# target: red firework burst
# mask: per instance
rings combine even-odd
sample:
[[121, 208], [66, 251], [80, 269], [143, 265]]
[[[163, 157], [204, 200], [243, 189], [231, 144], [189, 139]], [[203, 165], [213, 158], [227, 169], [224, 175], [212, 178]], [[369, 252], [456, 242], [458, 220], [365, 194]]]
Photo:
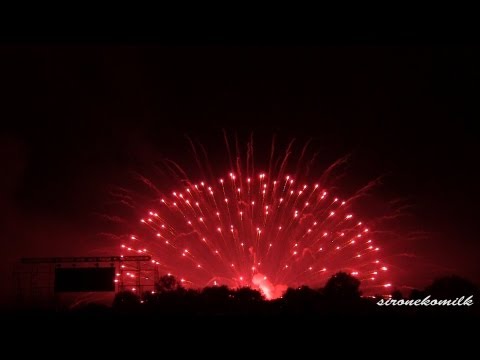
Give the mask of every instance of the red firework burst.
[[157, 207], [151, 209], [141, 220], [141, 227], [137, 233], [130, 236], [129, 242], [121, 244], [124, 250], [152, 256], [154, 262], [165, 272], [177, 276], [185, 286], [198, 287], [225, 285], [232, 287], [248, 286], [260, 289], [267, 299], [279, 297], [288, 286], [293, 287], [302, 285], [321, 286], [333, 274], [339, 271], [345, 271], [361, 280], [363, 289], [376, 291], [392, 285], [384, 278], [387, 268], [380, 258], [381, 249], [374, 236], [374, 231], [351, 211], [350, 199], [340, 199], [317, 183], [309, 184], [287, 175], [269, 176], [264, 172], [248, 178], [237, 171], [209, 183], [205, 181], [190, 183], [159, 199]]

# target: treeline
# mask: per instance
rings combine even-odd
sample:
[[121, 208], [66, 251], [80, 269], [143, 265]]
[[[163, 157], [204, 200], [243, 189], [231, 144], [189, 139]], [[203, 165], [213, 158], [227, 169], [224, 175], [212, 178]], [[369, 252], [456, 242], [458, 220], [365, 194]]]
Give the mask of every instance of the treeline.
[[[138, 295], [128, 291], [117, 293], [111, 309], [114, 313], [160, 315], [308, 315], [323, 315], [328, 316], [337, 314], [352, 315], [394, 315], [408, 316], [441, 314], [480, 315], [478, 305], [480, 288], [466, 279], [456, 276], [450, 276], [437, 279], [423, 290], [414, 290], [405, 297], [399, 290], [394, 290], [390, 296], [379, 295], [366, 297], [361, 294], [359, 280], [341, 271], [330, 278], [323, 288], [313, 289], [306, 286], [288, 289], [281, 298], [267, 301], [259, 291], [249, 288], [231, 289], [225, 286], [206, 287], [200, 290], [186, 289], [172, 276], [162, 276], [155, 286], [155, 291]], [[456, 303], [461, 303], [471, 296], [472, 306], [456, 306], [420, 305], [422, 301], [417, 301], [418, 306], [398, 306], [408, 300], [453, 300], [458, 299]], [[390, 298], [389, 306], [380, 306], [376, 304], [382, 299], [385, 304]]]

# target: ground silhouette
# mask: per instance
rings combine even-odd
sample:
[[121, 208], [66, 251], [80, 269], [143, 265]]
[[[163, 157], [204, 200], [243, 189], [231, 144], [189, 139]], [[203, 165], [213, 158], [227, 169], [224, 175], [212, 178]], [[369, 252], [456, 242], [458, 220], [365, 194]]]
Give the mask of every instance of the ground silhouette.
[[[214, 286], [201, 289], [187, 289], [173, 276], [167, 275], [160, 277], [155, 286], [155, 291], [138, 295], [128, 291], [120, 292], [116, 295], [111, 309], [115, 314], [130, 313], [161, 315], [263, 315], [308, 316], [312, 315], [327, 316], [333, 315], [382, 316], [432, 316], [432, 314], [465, 314], [479, 316], [479, 308], [476, 302], [480, 294], [479, 287], [466, 279], [456, 276], [448, 276], [437, 279], [423, 290], [413, 289], [407, 297], [395, 288], [391, 295], [363, 296], [360, 290], [360, 280], [344, 272], [339, 272], [331, 277], [323, 288], [315, 289], [305, 286], [294, 288], [288, 288], [281, 298], [269, 301], [264, 298], [260, 291], [246, 287], [233, 289], [223, 286]], [[454, 300], [463, 296], [468, 297], [473, 295], [473, 306], [377, 306], [378, 301], [392, 299], [398, 301], [424, 299], [430, 295], [430, 299], [449, 299]]]

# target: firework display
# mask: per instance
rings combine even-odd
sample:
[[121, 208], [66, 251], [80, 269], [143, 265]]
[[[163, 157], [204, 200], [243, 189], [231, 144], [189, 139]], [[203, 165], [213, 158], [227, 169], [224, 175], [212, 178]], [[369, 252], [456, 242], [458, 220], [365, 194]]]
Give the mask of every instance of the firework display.
[[386, 276], [388, 268], [381, 260], [381, 247], [377, 242], [372, 229], [350, 210], [350, 200], [336, 197], [318, 183], [306, 183], [287, 175], [275, 178], [263, 172], [247, 178], [231, 172], [213, 182], [200, 181], [176, 189], [169, 194], [158, 199], [158, 206], [149, 210], [140, 221], [138, 232], [130, 235], [128, 241], [120, 244], [125, 254], [134, 253], [151, 255], [155, 264], [166, 274], [174, 275], [186, 286], [198, 288], [207, 286], [226, 285], [233, 288], [247, 286], [259, 289], [267, 299], [277, 298], [289, 287], [305, 285], [320, 286], [330, 277], [339, 271], [345, 271], [361, 280], [363, 289], [387, 288], [391, 286]]

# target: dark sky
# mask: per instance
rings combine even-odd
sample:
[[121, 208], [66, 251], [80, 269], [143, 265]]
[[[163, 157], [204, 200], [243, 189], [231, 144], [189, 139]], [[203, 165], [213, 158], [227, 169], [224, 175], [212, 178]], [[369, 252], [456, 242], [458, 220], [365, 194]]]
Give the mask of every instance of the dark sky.
[[348, 153], [352, 154], [347, 177], [355, 183], [363, 183], [380, 175], [386, 175], [379, 193], [387, 201], [402, 197], [410, 206], [405, 227], [429, 233], [425, 239], [397, 241], [390, 246], [391, 253], [415, 253], [415, 258], [391, 258], [397, 264], [398, 284], [409, 286], [423, 286], [437, 274], [456, 273], [480, 282], [479, 255], [480, 251], [478, 211], [480, 178], [477, 174], [479, 149], [478, 131], [474, 125], [479, 120], [480, 48], [464, 46], [427, 46], [219, 47], [179, 47], [91, 45], [0, 45], [0, 149], [2, 168], [0, 179], [0, 212], [2, 279], [9, 282], [12, 263], [17, 257], [84, 254], [102, 246], [97, 236], [103, 229], [93, 214], [102, 212], [112, 184], [123, 184], [134, 169], [144, 169], [164, 155], [185, 164], [193, 163], [184, 134], [199, 139], [213, 153], [224, 152], [221, 128], [245, 138], [251, 131], [255, 134], [260, 151], [276, 132], [280, 139], [295, 137], [301, 142], [313, 138], [312, 147], [320, 153], [319, 162], [323, 166]]

